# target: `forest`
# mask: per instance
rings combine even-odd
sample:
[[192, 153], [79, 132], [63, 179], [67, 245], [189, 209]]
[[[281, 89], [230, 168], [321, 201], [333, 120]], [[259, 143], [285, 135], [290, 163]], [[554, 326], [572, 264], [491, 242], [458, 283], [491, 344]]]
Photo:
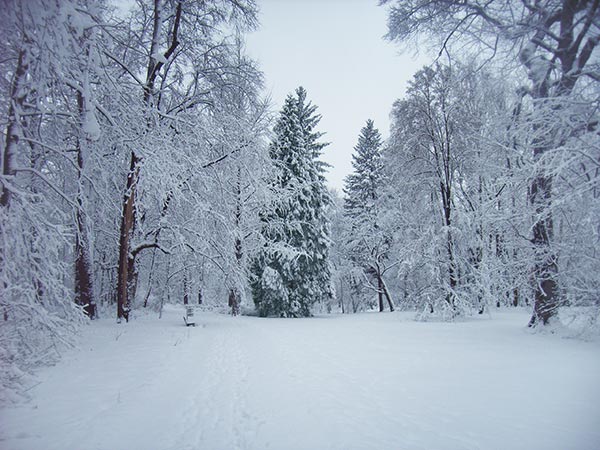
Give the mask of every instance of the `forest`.
[[388, 19], [386, 38], [391, 46], [426, 46], [438, 57], [414, 74], [403, 97], [393, 100], [390, 131], [380, 129], [365, 109], [363, 129], [354, 130], [353, 172], [346, 178], [343, 193], [327, 187], [328, 166], [320, 159], [327, 142], [316, 99], [303, 86], [291, 86], [283, 106], [269, 102], [259, 64], [246, 53], [245, 36], [260, 25], [259, 3], [252, 0], [136, 0], [127, 11], [106, 0], [6, 0], [0, 20], [2, 43], [0, 102], [2, 125], [0, 192], [0, 376], [2, 390], [20, 392], [31, 372], [59, 360], [62, 350], [80, 341], [82, 329], [108, 318], [126, 332], [136, 317], [147, 313], [159, 316], [174, 305], [195, 305], [199, 311], [288, 319], [326, 315], [394, 311], [411, 312], [416, 321], [454, 323], [500, 311], [526, 308], [528, 318], [521, 325], [541, 335], [575, 323], [587, 334], [600, 331], [600, 58], [600, 2], [593, 0], [380, 0]]

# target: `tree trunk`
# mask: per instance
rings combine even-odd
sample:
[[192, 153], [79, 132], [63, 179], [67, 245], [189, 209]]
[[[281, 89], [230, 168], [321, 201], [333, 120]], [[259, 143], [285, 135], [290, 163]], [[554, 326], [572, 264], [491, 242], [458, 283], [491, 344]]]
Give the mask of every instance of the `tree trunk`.
[[383, 279], [383, 275], [381, 275], [380, 278], [380, 284], [382, 288], [387, 301], [391, 312], [394, 312], [395, 309], [393, 305], [393, 302], [389, 293], [389, 291], [385, 282]]
[[379, 312], [383, 312], [384, 311], [383, 300], [383, 285], [381, 275], [378, 269], [377, 270], [376, 275], [378, 283], [378, 287], [377, 291], [378, 295], [378, 300]]
[[[39, 244], [39, 232], [36, 226], [32, 225], [30, 227], [31, 238], [29, 243], [33, 261], [34, 264], [39, 267], [44, 263], [40, 257]], [[40, 280], [39, 275], [37, 272], [33, 275], [32, 283], [35, 288], [35, 296], [38, 303], [43, 305], [44, 301], [44, 283]], [[31, 168], [39, 170], [42, 164], [39, 160], [41, 155], [35, 151], [34, 145], [30, 144], [31, 151], [29, 164]], [[40, 195], [40, 190], [33, 175], [30, 180], [30, 184], [31, 192], [36, 196]], [[67, 274], [63, 274], [64, 277]]]
[[448, 185], [445, 190], [442, 186], [442, 188], [445, 225], [447, 229], [446, 234], [447, 239], [446, 243], [448, 259], [448, 273], [450, 290], [446, 296], [446, 300], [450, 307], [454, 310], [456, 306], [455, 303], [455, 289], [457, 285], [457, 278], [456, 267], [454, 258], [452, 234], [450, 230], [451, 222], [451, 191]]
[[360, 286], [355, 277], [351, 275], [350, 278], [350, 299], [353, 313], [358, 313], [360, 294]]
[[84, 209], [84, 179], [83, 175], [84, 167], [84, 147], [86, 144], [86, 138], [81, 126], [86, 119], [86, 104], [87, 100], [78, 90], [77, 95], [77, 101], [80, 119], [80, 126], [76, 145], [77, 149], [77, 198], [76, 221], [75, 252], [75, 300], [78, 305], [82, 306], [86, 315], [91, 318], [94, 318], [95, 312], [95, 302], [93, 294], [92, 260], [90, 248], [91, 248], [86, 217]]
[[95, 303], [93, 295], [93, 285], [91, 271], [91, 256], [89, 250], [89, 241], [88, 234], [85, 230], [84, 220], [81, 211], [78, 209], [76, 213], [77, 231], [75, 239], [75, 300], [78, 305], [82, 306], [85, 313], [89, 318], [94, 318], [95, 314]]
[[558, 287], [556, 279], [558, 272], [555, 255], [551, 247], [551, 243], [553, 232], [553, 222], [550, 209], [552, 182], [552, 177], [543, 175], [536, 176], [531, 185], [531, 202], [534, 207], [536, 215], [536, 221], [533, 227], [533, 237], [532, 241], [536, 257], [534, 269], [535, 278], [534, 295], [534, 311], [530, 322], [530, 326], [536, 325], [540, 320], [543, 325], [548, 324], [552, 317], [556, 316], [559, 304]]
[[[242, 204], [241, 193], [241, 168], [238, 167], [236, 184], [235, 197], [234, 228], [236, 235], [234, 242], [234, 252], [236, 272], [237, 272], [236, 277], [241, 276], [243, 261], [243, 249], [241, 237]], [[229, 300], [229, 305], [231, 308], [231, 314], [235, 316], [239, 315], [240, 311], [241, 296], [238, 287], [234, 287], [230, 289]]]
[[128, 322], [130, 306], [130, 300], [135, 293], [135, 288], [132, 283], [135, 277], [135, 261], [130, 249], [130, 244], [135, 224], [135, 193], [139, 168], [139, 159], [134, 152], [131, 152], [130, 169], [127, 178], [127, 189], [124, 197], [120, 235], [119, 248], [119, 258], [117, 288], [117, 320], [120, 322], [123, 317]]
[[161, 293], [160, 301], [159, 314], [159, 319], [162, 319], [163, 305], [164, 307], [165, 293], [167, 298], [167, 303], [170, 303], [170, 284], [169, 286], [170, 278], [170, 271], [171, 261], [170, 254], [167, 258], [166, 275], [165, 289], [166, 290]]
[[229, 296], [228, 303], [231, 308], [231, 313], [234, 317], [235, 316], [239, 315], [240, 311], [240, 295], [236, 288], [231, 288], [230, 291]]
[[183, 304], [188, 306], [189, 302], [189, 282], [187, 274], [187, 270], [186, 268], [183, 272], [183, 289], [184, 293], [183, 298]]
[[340, 282], [340, 287], [339, 292], [340, 290], [339, 300], [341, 308], [341, 313], [344, 314], [345, 312], [344, 300], [343, 285], [343, 278], [341, 277], [339, 278]]
[[[552, 133], [548, 133], [543, 124], [538, 123], [533, 126], [536, 136], [533, 143], [533, 156], [535, 164], [541, 164], [536, 169], [535, 176], [529, 188], [529, 200], [535, 213], [532, 237], [535, 259], [533, 271], [534, 281], [534, 310], [528, 326], [534, 326], [541, 322], [542, 325], [547, 325], [553, 316], [557, 314], [559, 305], [557, 275], [558, 275], [557, 258], [551, 246], [553, 235], [553, 221], [551, 208], [552, 200], [552, 186], [553, 180], [552, 175], [548, 174], [544, 163], [540, 161], [551, 145]], [[549, 94], [544, 86], [539, 86], [535, 91], [539, 97], [544, 98]], [[543, 107], [545, 102], [540, 102], [538, 97], [536, 106]]]
[[[17, 65], [11, 87], [10, 98], [10, 102], [8, 114], [8, 123], [6, 131], [6, 139], [2, 162], [2, 173], [3, 179], [11, 179], [15, 177], [16, 159], [19, 142], [22, 135], [21, 119], [20, 114], [25, 100], [26, 94], [24, 87], [28, 70], [27, 54], [25, 50], [21, 49], [18, 56]], [[10, 189], [3, 185], [0, 200], [0, 205], [6, 207], [10, 206], [11, 193]]]
[[[231, 308], [231, 314], [235, 316], [239, 315], [240, 311], [241, 296], [239, 291], [237, 287], [232, 287], [229, 294], [228, 303]], [[242, 267], [242, 243], [240, 238], [236, 237], [234, 245], [235, 257], [237, 271], [241, 273]], [[239, 217], [236, 212], [236, 225], [239, 226]]]
[[152, 289], [153, 277], [155, 263], [156, 255], [156, 248], [153, 249], [153, 250], [150, 268], [149, 270], [148, 281], [148, 289], [144, 298], [143, 304], [143, 308], [147, 308], [148, 304], [148, 301], [151, 294]]

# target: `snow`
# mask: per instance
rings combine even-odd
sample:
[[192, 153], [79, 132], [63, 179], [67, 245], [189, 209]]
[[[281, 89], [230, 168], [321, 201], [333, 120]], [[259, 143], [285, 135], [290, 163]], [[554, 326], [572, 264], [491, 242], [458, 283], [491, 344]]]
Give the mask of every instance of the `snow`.
[[162, 53], [154, 53], [151, 55], [151, 59], [152, 58], [158, 63], [166, 64], [167, 63], [167, 59], [165, 57]]
[[127, 324], [115, 324], [113, 318], [97, 320], [85, 329], [80, 348], [67, 352], [59, 364], [39, 371], [39, 384], [30, 390], [31, 401], [18, 405], [6, 406], [0, 411], [0, 449], [52, 449], [337, 449], [600, 449], [600, 343], [529, 333], [526, 329], [528, 311], [506, 311], [457, 323], [426, 323], [412, 321], [413, 314], [399, 313], [321, 316], [309, 319], [265, 319], [196, 312], [196, 327], [184, 327], [182, 308], [170, 307], [159, 321], [154, 315], [139, 317]]
[[88, 139], [92, 141], [98, 141], [101, 135], [101, 131], [100, 126], [96, 117], [93, 111], [86, 111], [85, 120], [81, 127], [86, 134]]

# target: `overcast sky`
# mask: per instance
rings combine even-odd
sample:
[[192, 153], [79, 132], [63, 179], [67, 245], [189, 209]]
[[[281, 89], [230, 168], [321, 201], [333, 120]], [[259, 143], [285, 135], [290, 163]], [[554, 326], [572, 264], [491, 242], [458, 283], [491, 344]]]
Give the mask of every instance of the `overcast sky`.
[[400, 52], [401, 48], [383, 39], [386, 29], [386, 10], [376, 5], [378, 0], [259, 0], [261, 28], [247, 36], [247, 52], [259, 61], [266, 78], [266, 89], [273, 99], [275, 109], [279, 110], [286, 95], [302, 84], [307, 90], [309, 99], [317, 105], [323, 117], [318, 130], [326, 132], [325, 140], [332, 143], [324, 150], [323, 159], [333, 166], [328, 175], [329, 184], [341, 191], [344, 177], [352, 171], [351, 155], [361, 129], [370, 117], [386, 139], [389, 133], [389, 114], [393, 101], [402, 96], [406, 87], [406, 81], [428, 61], [423, 54], [416, 58], [412, 49]]

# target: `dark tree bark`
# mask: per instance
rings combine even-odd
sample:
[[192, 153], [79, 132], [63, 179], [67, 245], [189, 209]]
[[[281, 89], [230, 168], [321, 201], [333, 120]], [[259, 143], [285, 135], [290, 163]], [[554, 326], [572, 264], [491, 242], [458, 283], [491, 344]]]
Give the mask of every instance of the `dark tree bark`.
[[386, 284], [383, 278], [383, 273], [380, 278], [381, 282], [381, 286], [391, 312], [394, 312], [395, 308], [394, 308], [392, 299]]
[[132, 283], [135, 261], [133, 256], [130, 252], [130, 241], [133, 233], [136, 218], [135, 209], [135, 191], [139, 170], [139, 159], [134, 152], [131, 153], [130, 168], [127, 178], [126, 192], [124, 196], [121, 225], [120, 230], [118, 273], [117, 288], [117, 318], [119, 322], [123, 318], [128, 322], [130, 306], [130, 300], [133, 288]]
[[452, 236], [450, 229], [452, 223], [451, 216], [452, 209], [451, 208], [452, 197], [450, 184], [444, 181], [441, 185], [441, 190], [443, 202], [444, 218], [444, 224], [447, 228], [446, 233], [446, 247], [448, 258], [448, 273], [450, 290], [446, 296], [446, 301], [453, 310], [455, 307], [455, 289], [457, 285], [457, 277], [454, 256], [454, 250]]
[[382, 269], [381, 264], [377, 263], [367, 269], [367, 273], [373, 277], [377, 280], [377, 286], [378, 302], [379, 312], [385, 311], [383, 299], [385, 297], [386, 300], [391, 313], [395, 310], [392, 299], [384, 279], [383, 276], [386, 270], [387, 269]]
[[[551, 212], [552, 182], [552, 177], [541, 173], [534, 178], [530, 187], [530, 201], [534, 209], [536, 220], [533, 227], [533, 236], [532, 241], [536, 257], [535, 261], [534, 272], [536, 283], [534, 293], [534, 311], [529, 326], [535, 325], [538, 320], [545, 326], [556, 313], [560, 303], [557, 280], [558, 273], [557, 258], [551, 246], [553, 235], [553, 220]], [[547, 150], [543, 148], [535, 148], [535, 156], [540, 155]]]
[[228, 304], [231, 309], [231, 313], [234, 317], [235, 316], [239, 315], [240, 311], [239, 294], [238, 290], [234, 288], [232, 288], [229, 292]]
[[383, 297], [383, 285], [380, 273], [377, 270], [376, 274], [378, 285], [377, 293], [378, 295], [378, 300], [379, 312], [383, 312], [384, 310]]
[[184, 294], [183, 297], [183, 301], [184, 305], [188, 305], [189, 303], [189, 281], [187, 273], [187, 269], [186, 268], [183, 272], [183, 290]]

